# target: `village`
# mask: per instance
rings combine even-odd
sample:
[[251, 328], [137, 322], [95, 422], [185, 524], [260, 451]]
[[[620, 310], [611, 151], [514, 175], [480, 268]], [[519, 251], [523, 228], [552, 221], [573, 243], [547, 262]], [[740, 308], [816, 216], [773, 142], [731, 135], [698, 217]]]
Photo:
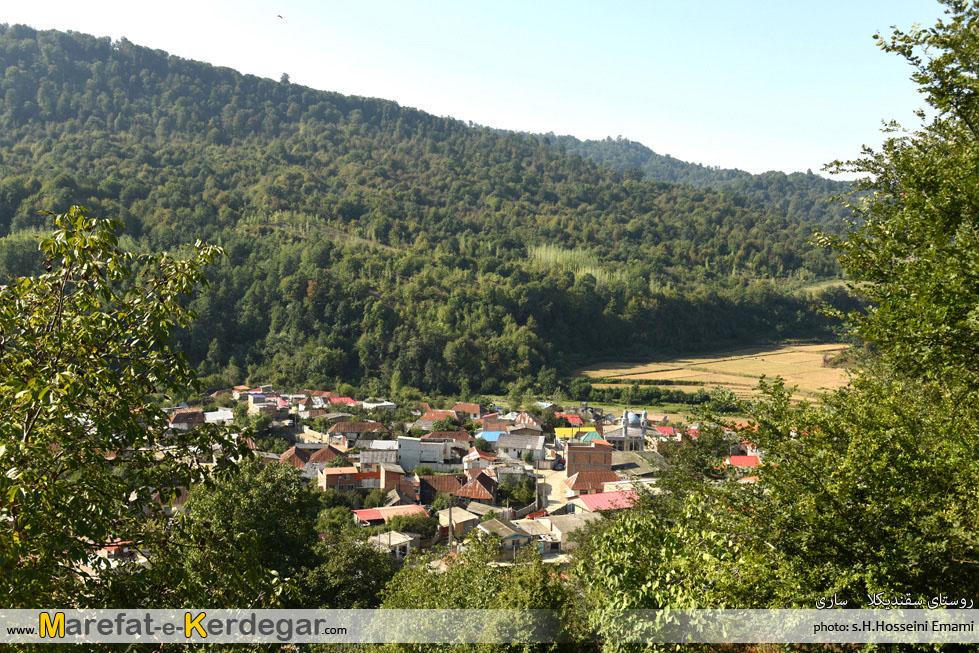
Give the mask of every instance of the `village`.
[[[457, 553], [473, 532], [499, 539], [498, 564], [509, 564], [523, 547], [535, 547], [546, 562], [563, 563], [575, 545], [573, 534], [591, 521], [633, 505], [642, 491], [656, 493], [656, 482], [668, 465], [658, 450], [665, 444], [698, 438], [699, 425], [671, 425], [667, 416], [627, 410], [618, 415], [583, 404], [566, 408], [544, 400], [504, 413], [498, 405], [461, 402], [440, 410], [424, 402], [403, 407], [382, 398], [359, 401], [335, 392], [314, 390], [286, 393], [265, 385], [212, 393], [209, 398], [230, 397], [234, 405], [205, 410], [206, 406], [169, 408], [171, 430], [189, 430], [205, 423], [236, 424], [243, 413], [291, 445], [281, 453], [266, 451], [253, 439], [248, 443], [262, 463], [291, 465], [318, 491], [360, 496], [352, 504], [364, 507], [345, 509], [340, 517], [367, 531], [370, 544], [396, 560], [403, 560], [412, 552], [441, 545]], [[746, 440], [732, 446], [725, 464], [733, 473], [725, 476], [742, 484], [758, 481], [751, 471], [761, 463], [761, 452]], [[173, 510], [180, 511], [187, 493], [182, 494]], [[410, 422], [397, 421], [396, 416], [410, 416]]]

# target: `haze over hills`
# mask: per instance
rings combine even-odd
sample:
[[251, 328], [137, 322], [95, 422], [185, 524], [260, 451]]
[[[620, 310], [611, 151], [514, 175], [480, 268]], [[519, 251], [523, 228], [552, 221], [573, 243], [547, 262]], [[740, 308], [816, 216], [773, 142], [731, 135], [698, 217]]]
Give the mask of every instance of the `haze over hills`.
[[48, 222], [38, 209], [62, 210], [75, 202], [124, 221], [132, 248], [169, 249], [202, 238], [225, 245], [230, 256], [211, 273], [212, 288], [195, 301], [201, 321], [184, 339], [187, 351], [216, 382], [249, 376], [296, 384], [381, 377], [387, 383], [436, 390], [499, 391], [505, 383], [608, 354], [665, 352], [794, 337], [827, 337], [829, 322], [816, 313], [818, 299], [778, 289], [838, 274], [832, 256], [808, 243], [814, 221], [832, 224], [835, 217], [785, 206], [773, 184], [765, 203], [736, 192], [653, 181], [597, 163], [536, 137], [472, 127], [379, 99], [350, 97], [236, 73], [122, 41], [16, 26], [0, 26], [0, 98], [0, 274], [22, 274], [39, 270], [32, 236]]

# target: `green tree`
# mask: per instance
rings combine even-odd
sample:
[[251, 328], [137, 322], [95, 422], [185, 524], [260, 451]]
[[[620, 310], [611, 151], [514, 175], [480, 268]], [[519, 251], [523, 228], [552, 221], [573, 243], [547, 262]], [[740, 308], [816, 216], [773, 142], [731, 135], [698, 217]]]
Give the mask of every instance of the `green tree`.
[[[202, 466], [193, 463], [200, 453], [219, 445], [218, 468], [223, 469], [248, 450], [211, 425], [184, 432], [168, 432], [168, 415], [149, 399], [153, 395], [181, 396], [195, 387], [195, 374], [183, 355], [174, 350], [175, 332], [190, 325], [195, 317], [183, 300], [205, 281], [203, 268], [222, 253], [198, 241], [190, 258], [178, 259], [165, 255], [132, 255], [118, 247], [119, 221], [91, 218], [81, 206], [54, 217], [55, 231], [39, 243], [49, 271], [37, 277], [19, 278], [0, 288], [0, 470], [0, 589], [5, 607], [84, 604], [94, 596], [93, 587], [106, 578], [107, 562], [93, 555], [97, 549], [122, 540], [141, 550], [152, 549], [161, 532], [161, 507], [182, 487], [202, 481]], [[80, 570], [82, 564], [95, 566], [93, 575]]]
[[429, 539], [434, 536], [438, 528], [438, 522], [437, 518], [432, 517], [421, 514], [414, 514], [410, 515], [397, 515], [391, 518], [383, 528], [382, 531], [386, 531], [391, 530], [401, 532], [415, 533], [421, 535], [422, 539]]
[[436, 496], [431, 506], [431, 509], [433, 513], [446, 509], [453, 506], [453, 498], [451, 494], [439, 492]]
[[383, 489], [375, 488], [369, 491], [365, 496], [363, 502], [363, 508], [374, 508], [383, 505], [386, 499], [386, 494]]
[[[383, 593], [382, 609], [471, 609], [476, 610], [517, 609], [557, 610], [559, 617], [553, 625], [559, 630], [558, 638], [570, 633], [578, 634], [582, 620], [577, 610], [576, 591], [548, 565], [543, 564], [537, 550], [531, 547], [520, 552], [513, 566], [499, 567], [491, 564], [499, 550], [499, 540], [494, 537], [469, 537], [466, 548], [456, 557], [444, 559], [444, 571], [433, 571], [432, 563], [437, 563], [445, 552], [436, 551], [421, 554], [414, 564], [404, 565], [388, 584]], [[485, 645], [456, 646], [464, 650], [485, 650]], [[520, 624], [500, 624], [504, 631], [521, 628]], [[525, 627], [530, 632], [543, 624], [528, 623]], [[410, 650], [410, 646], [390, 646], [398, 650]], [[516, 649], [525, 650], [525, 646], [515, 644]]]
[[356, 530], [330, 531], [330, 535], [315, 547], [316, 564], [300, 575], [295, 583], [299, 597], [296, 603], [304, 608], [335, 609], [360, 609], [375, 608], [379, 606], [384, 589], [399, 567], [398, 563], [365, 541]]
[[353, 466], [349, 459], [345, 456], [341, 455], [337, 455], [326, 463], [326, 467], [348, 467]]
[[[189, 547], [182, 557], [182, 567], [195, 586], [209, 588], [207, 604], [225, 607], [247, 607], [267, 590], [262, 585], [241, 587], [243, 571], [255, 569], [274, 574], [283, 580], [295, 577], [315, 563], [314, 545], [317, 541], [317, 498], [306, 486], [298, 470], [286, 464], [263, 465], [252, 459], [242, 463], [238, 468], [215, 476], [210, 483], [193, 488], [188, 503], [188, 512], [180, 525], [179, 542], [226, 542], [229, 546]], [[236, 578], [236, 583], [220, 581], [223, 577]]]
[[850, 203], [855, 216], [847, 236], [823, 239], [838, 250], [841, 267], [854, 278], [853, 290], [872, 301], [873, 310], [849, 316], [861, 338], [881, 351], [891, 364], [904, 373], [950, 385], [962, 382], [974, 388], [979, 377], [975, 361], [979, 351], [979, 284], [974, 267], [979, 245], [974, 215], [979, 204], [973, 177], [979, 152], [979, 83], [971, 72], [979, 61], [979, 45], [973, 35], [979, 26], [979, 8], [973, 3], [945, 0], [947, 19], [930, 28], [896, 32], [879, 43], [884, 50], [901, 55], [913, 68], [912, 76], [937, 115], [915, 132], [902, 134], [894, 123], [888, 129], [892, 134], [878, 152], [867, 148], [862, 159], [836, 164], [839, 169], [863, 174], [856, 187], [870, 195]]
[[354, 526], [351, 509], [343, 506], [324, 508], [318, 513], [316, 524], [316, 530], [318, 534], [331, 533], [338, 533]]

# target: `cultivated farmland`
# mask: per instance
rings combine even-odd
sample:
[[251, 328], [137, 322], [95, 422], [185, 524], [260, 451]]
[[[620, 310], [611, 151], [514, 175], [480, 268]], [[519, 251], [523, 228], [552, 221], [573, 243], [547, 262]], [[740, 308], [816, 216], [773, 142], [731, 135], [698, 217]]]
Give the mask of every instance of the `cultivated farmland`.
[[785, 345], [732, 350], [711, 355], [700, 355], [639, 364], [633, 363], [601, 363], [579, 370], [578, 375], [601, 380], [597, 387], [611, 387], [636, 383], [642, 386], [659, 386], [690, 392], [702, 388], [708, 391], [717, 386], [727, 387], [743, 398], [757, 396], [758, 379], [763, 375], [772, 378], [779, 376], [784, 378], [787, 386], [798, 386], [795, 398], [814, 400], [821, 391], [834, 389], [845, 385], [848, 379], [846, 370], [824, 365], [824, 357], [834, 355], [847, 348], [845, 344], [810, 344], [806, 345]]

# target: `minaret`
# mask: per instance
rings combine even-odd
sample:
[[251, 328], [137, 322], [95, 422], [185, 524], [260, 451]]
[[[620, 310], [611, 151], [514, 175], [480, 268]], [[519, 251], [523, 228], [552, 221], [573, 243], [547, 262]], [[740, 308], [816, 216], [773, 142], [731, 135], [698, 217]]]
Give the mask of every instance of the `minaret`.
[[630, 451], [628, 436], [629, 416], [629, 412], [627, 408], [623, 414], [623, 451]]
[[640, 451], [645, 451], [646, 440], [647, 422], [647, 412], [645, 407], [641, 415], [641, 427], [642, 439]]

